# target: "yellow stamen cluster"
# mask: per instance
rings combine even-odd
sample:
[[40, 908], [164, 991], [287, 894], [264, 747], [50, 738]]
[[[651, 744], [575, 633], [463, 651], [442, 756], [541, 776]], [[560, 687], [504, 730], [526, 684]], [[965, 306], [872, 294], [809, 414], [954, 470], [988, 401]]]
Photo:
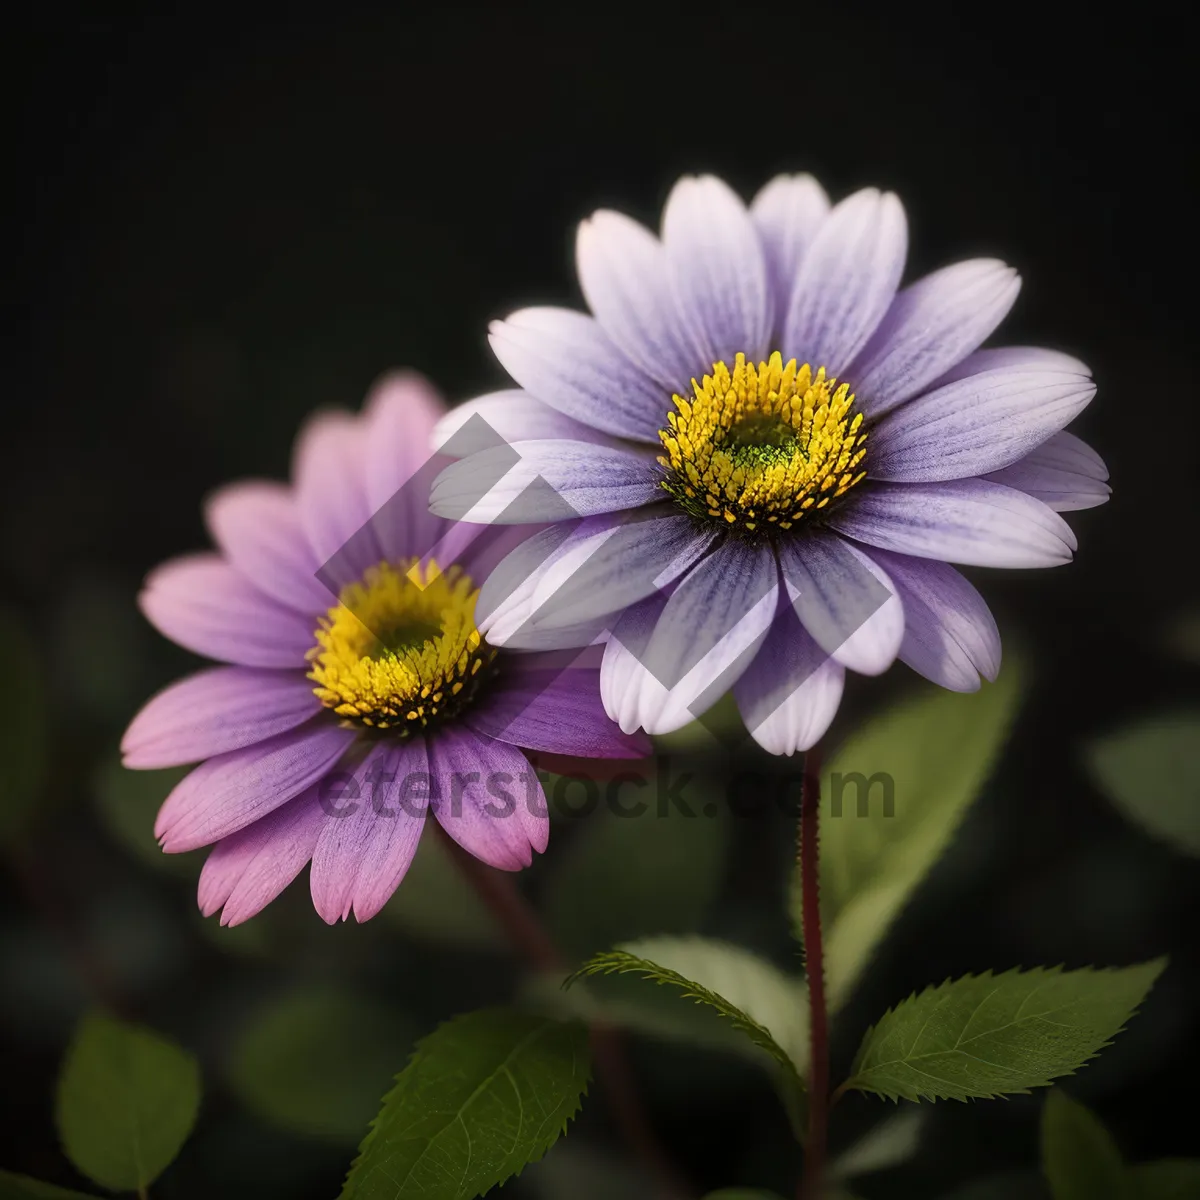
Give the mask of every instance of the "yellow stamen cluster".
[[756, 368], [738, 353], [732, 371], [721, 361], [700, 382], [692, 381], [694, 397], [672, 396], [676, 411], [668, 414], [668, 428], [659, 432], [666, 453], [658, 459], [668, 473], [663, 485], [681, 507], [699, 517], [714, 518], [735, 531], [756, 535], [766, 527], [787, 530], [804, 517], [825, 509], [864, 477], [866, 433], [861, 431], [862, 413], [852, 413], [854, 398], [847, 385], [825, 377], [824, 367], [813, 373], [808, 365], [784, 364], [778, 351]]
[[309, 653], [314, 691], [323, 704], [347, 720], [376, 730], [393, 730], [402, 736], [459, 712], [477, 690], [497, 652], [483, 641], [473, 618], [478, 592], [470, 578], [455, 566], [443, 573], [433, 561], [424, 566], [415, 559], [395, 567], [386, 561], [369, 569], [361, 581], [348, 585], [315, 632], [316, 645]]

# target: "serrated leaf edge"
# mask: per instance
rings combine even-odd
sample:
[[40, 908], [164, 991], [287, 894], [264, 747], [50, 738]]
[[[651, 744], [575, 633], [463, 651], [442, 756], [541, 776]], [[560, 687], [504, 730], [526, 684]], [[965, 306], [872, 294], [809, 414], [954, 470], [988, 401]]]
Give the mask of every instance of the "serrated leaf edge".
[[[354, 1200], [354, 1194], [349, 1189], [352, 1176], [364, 1157], [377, 1132], [383, 1114], [399, 1087], [401, 1078], [411, 1069], [426, 1048], [426, 1044], [457, 1023], [488, 1013], [528, 1015], [514, 1009], [495, 1008], [468, 1011], [447, 1019], [415, 1043], [403, 1068], [393, 1076], [393, 1085], [382, 1097], [377, 1113], [372, 1119], [355, 1156], [347, 1170], [338, 1200]], [[582, 1108], [583, 1099], [588, 1095], [591, 1078], [590, 1071], [573, 1109], [565, 1115], [561, 1128], [533, 1155], [525, 1160], [525, 1166], [540, 1161], [566, 1132], [568, 1126], [578, 1115]], [[522, 1167], [509, 1176], [490, 1185], [477, 1196], [482, 1197], [521, 1173]], [[564, 1021], [543, 1017], [547, 1024], [569, 1025], [584, 1023], [575, 1021]]]
[[[1103, 1042], [1075, 1068], [1057, 1075], [1043, 1083], [1034, 1084], [1027, 1088], [1015, 1088], [1005, 1092], [907, 1096], [861, 1085], [856, 1081], [863, 1057], [876, 1030], [903, 1005], [952, 985], [968, 980], [986, 980], [998, 977], [992, 968], [980, 973], [946, 978], [941, 983], [928, 985], [918, 993], [914, 990], [910, 995], [887, 1009], [882, 1017], [868, 1028], [855, 1055], [850, 1075], [838, 1089], [838, 1093], [853, 1089], [876, 1095], [896, 1103], [902, 1100], [914, 1103], [950, 1099], [965, 1103], [973, 1099], [1003, 1099], [1011, 1095], [1030, 1095], [1033, 1088], [1053, 1087], [1055, 1080], [1074, 1076], [1079, 1069], [1094, 1060], [1126, 1027], [1130, 1019], [1137, 1014], [1145, 997], [1132, 1008], [1125, 1020], [1107, 1041]], [[1167, 965], [1167, 958], [1163, 956], [1143, 963], [1131, 964], [1127, 967], [1100, 967], [1088, 966], [1072, 969], [1077, 973], [1107, 974], [1139, 967], [1157, 967], [1149, 981], [1146, 996]], [[1022, 978], [1037, 974], [1052, 978], [1062, 975], [1066, 964], [1060, 963], [1050, 967], [1037, 966], [1029, 968], [1017, 967], [1000, 972], [1000, 976], [1011, 974]]]
[[710, 1007], [763, 1050], [782, 1068], [790, 1084], [794, 1084], [803, 1093], [804, 1083], [794, 1063], [768, 1029], [720, 994], [662, 965], [624, 950], [608, 950], [595, 955], [565, 979], [562, 985], [564, 991], [583, 978], [633, 973], [660, 985], [668, 985], [678, 988], [682, 998]]

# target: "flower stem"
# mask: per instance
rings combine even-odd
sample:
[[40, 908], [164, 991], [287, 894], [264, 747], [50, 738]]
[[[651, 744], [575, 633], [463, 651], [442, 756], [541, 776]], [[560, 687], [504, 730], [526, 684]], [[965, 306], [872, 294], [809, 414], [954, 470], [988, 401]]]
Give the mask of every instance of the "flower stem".
[[[590, 1042], [597, 1075], [602, 1081], [612, 1119], [623, 1139], [658, 1185], [664, 1200], [682, 1200], [692, 1192], [655, 1138], [637, 1092], [619, 1029], [596, 1020], [590, 1026]], [[537, 971], [565, 974], [569, 967], [534, 910], [517, 889], [510, 874], [486, 866], [454, 841], [434, 822], [455, 865], [501, 925], [514, 949]]]
[[810, 1037], [809, 1120], [803, 1172], [798, 1191], [798, 1200], [819, 1200], [825, 1163], [829, 1101], [829, 1034], [824, 972], [819, 876], [819, 823], [821, 758], [819, 744], [805, 754], [799, 837], [799, 863], [801, 882], [803, 934], [810, 1005]]

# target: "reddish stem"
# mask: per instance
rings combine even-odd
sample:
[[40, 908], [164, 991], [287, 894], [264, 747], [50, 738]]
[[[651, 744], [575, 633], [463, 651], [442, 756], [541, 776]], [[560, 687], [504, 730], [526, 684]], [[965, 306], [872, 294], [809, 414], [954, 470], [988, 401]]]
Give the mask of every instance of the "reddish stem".
[[819, 877], [819, 823], [821, 758], [819, 746], [814, 746], [805, 755], [799, 839], [799, 862], [801, 881], [803, 934], [810, 1003], [810, 1037], [809, 1120], [803, 1172], [798, 1191], [798, 1200], [818, 1200], [821, 1194], [827, 1135], [829, 1100], [829, 1049], [828, 1016], [825, 989]]
[[[602, 1079], [612, 1118], [623, 1139], [657, 1183], [665, 1200], [680, 1200], [690, 1194], [690, 1190], [654, 1137], [638, 1094], [619, 1029], [597, 1020], [590, 1026], [590, 1041], [597, 1074]], [[504, 929], [514, 949], [536, 970], [564, 975], [569, 968], [535, 912], [515, 886], [511, 875], [488, 867], [453, 841], [440, 826], [436, 826], [455, 864]]]

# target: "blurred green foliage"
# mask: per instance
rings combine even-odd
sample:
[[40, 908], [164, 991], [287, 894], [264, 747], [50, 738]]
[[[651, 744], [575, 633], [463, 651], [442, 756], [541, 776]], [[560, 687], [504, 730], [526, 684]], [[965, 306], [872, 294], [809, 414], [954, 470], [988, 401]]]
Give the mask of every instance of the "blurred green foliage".
[[147, 1030], [96, 1013], [83, 1019], [69, 1048], [59, 1080], [56, 1110], [57, 1124], [64, 1151], [78, 1169], [103, 1187], [119, 1191], [144, 1191], [175, 1158], [196, 1121], [200, 1100], [200, 1075], [197, 1060], [171, 1042]]
[[295, 989], [258, 1006], [238, 1029], [228, 1055], [226, 1074], [234, 1093], [253, 1111], [283, 1128], [350, 1146], [357, 1145], [378, 1107], [378, 1101], [392, 1076], [411, 1050], [416, 1030], [413, 1024], [384, 1005], [346, 989], [320, 985], [315, 988]]
[[1200, 857], [1200, 710], [1190, 709], [1148, 717], [1091, 743], [1086, 750], [1086, 764], [1098, 785], [1132, 823], [1183, 853]]

